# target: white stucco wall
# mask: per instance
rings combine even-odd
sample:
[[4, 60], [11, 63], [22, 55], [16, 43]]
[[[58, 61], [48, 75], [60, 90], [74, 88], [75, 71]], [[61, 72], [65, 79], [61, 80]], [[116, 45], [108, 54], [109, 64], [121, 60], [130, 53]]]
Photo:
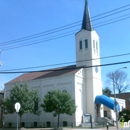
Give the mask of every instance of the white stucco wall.
[[[126, 101], [123, 99], [116, 98], [116, 100], [119, 104], [120, 108], [120, 111], [122, 111], [122, 108], [126, 108]], [[116, 120], [116, 115], [114, 111], [112, 109], [111, 112], [111, 116], [113, 120]], [[112, 96], [111, 99], [114, 99]]]
[[84, 77], [83, 79], [84, 75], [84, 72], [82, 68], [81, 70], [76, 73], [75, 76], [75, 99], [77, 108], [76, 111], [75, 115], [76, 123], [77, 127], [79, 125], [81, 125], [82, 121], [82, 117], [84, 113], [84, 110], [86, 107], [84, 92]]
[[[34, 89], [38, 90], [38, 93], [41, 99], [42, 101], [46, 93], [54, 89], [63, 91], [64, 90], [65, 90], [71, 94], [73, 99], [75, 99], [75, 89], [74, 74], [70, 75], [60, 76], [55, 77], [40, 79], [29, 81], [25, 82], [29, 85], [30, 89]], [[46, 112], [42, 111], [42, 107], [41, 109], [42, 112], [41, 112], [40, 116], [35, 115], [31, 114], [24, 114], [23, 118], [22, 119], [23, 122], [31, 123], [35, 122], [39, 122], [38, 125], [41, 126], [48, 121], [49, 121], [53, 124], [54, 122], [56, 125], [57, 121], [57, 117], [53, 117], [53, 113], [44, 113]], [[60, 122], [66, 121], [70, 124], [75, 122], [75, 114], [71, 116], [65, 114], [60, 116]], [[4, 98], [8, 97], [10, 92], [10, 91], [14, 85], [15, 84], [6, 84], [5, 89], [5, 93]], [[8, 122], [16, 123], [16, 120], [12, 120], [15, 116], [15, 114], [10, 114], [5, 116], [5, 121]]]
[[[85, 91], [86, 107], [85, 113], [89, 113], [93, 116], [93, 120], [95, 120], [96, 116], [95, 102], [95, 97], [98, 95], [102, 95], [102, 89], [101, 72], [101, 68], [97, 65], [100, 65], [100, 48], [99, 37], [96, 31], [95, 30], [91, 31], [89, 31], [82, 29], [81, 31], [76, 34], [76, 59], [77, 63], [75, 64], [79, 67], [80, 66], [85, 66], [89, 68], [84, 69], [84, 79], [83, 83], [85, 87]], [[85, 48], [85, 42], [86, 38], [88, 41], [88, 48]], [[104, 117], [103, 116], [103, 109], [100, 109], [100, 116]], [[82, 49], [79, 48], [80, 41], [82, 41]]]

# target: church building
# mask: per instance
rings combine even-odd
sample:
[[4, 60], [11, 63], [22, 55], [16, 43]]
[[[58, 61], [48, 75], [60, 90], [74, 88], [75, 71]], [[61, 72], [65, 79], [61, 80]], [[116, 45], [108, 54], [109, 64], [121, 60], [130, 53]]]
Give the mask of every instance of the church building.
[[[93, 29], [89, 12], [88, 6], [88, 2], [86, 1], [85, 1], [85, 5], [82, 23], [81, 28], [75, 35], [76, 43], [75, 41], [76, 53], [76, 65], [66, 66], [39, 72], [29, 73], [25, 73], [6, 83], [5, 86], [4, 98], [8, 97], [12, 88], [16, 83], [20, 83], [21, 81], [27, 83], [30, 88], [30, 89], [34, 89], [38, 90], [38, 93], [41, 99], [42, 100], [47, 93], [52, 90], [58, 90], [65, 91], [71, 94], [73, 99], [75, 100], [75, 104], [77, 107], [75, 114], [71, 116], [65, 114], [61, 115], [60, 120], [60, 126], [71, 125], [69, 124], [74, 123], [75, 126], [79, 126], [84, 124], [87, 122], [87, 118], [84, 118], [88, 115], [92, 115], [92, 122], [96, 122], [96, 118], [99, 117], [99, 118], [104, 116], [103, 109], [103, 105], [101, 104], [95, 104], [95, 98], [98, 96], [102, 95], [102, 82], [101, 78], [100, 55], [100, 45], [99, 36], [95, 30]], [[57, 121], [57, 117], [53, 117], [53, 114], [44, 112], [41, 107], [41, 113], [39, 116], [31, 114], [27, 114], [23, 115], [22, 122], [23, 126], [28, 127], [26, 126], [49, 127], [54, 126]], [[12, 120], [16, 114], [7, 114], [6, 116], [5, 114], [5, 119], [6, 123], [10, 123], [12, 126], [16, 124], [16, 120]]]

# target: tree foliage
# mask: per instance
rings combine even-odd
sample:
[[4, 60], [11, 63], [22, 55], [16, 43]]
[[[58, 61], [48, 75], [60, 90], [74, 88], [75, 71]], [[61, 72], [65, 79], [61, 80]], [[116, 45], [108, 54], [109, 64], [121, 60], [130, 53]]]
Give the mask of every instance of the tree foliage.
[[60, 114], [66, 114], [71, 115], [75, 113], [76, 109], [75, 102], [72, 98], [70, 94], [66, 92], [62, 92], [59, 90], [52, 90], [52, 91], [46, 94], [44, 99], [43, 100], [43, 104], [42, 102], [41, 106], [45, 112], [53, 112], [53, 116], [58, 116], [58, 122], [57, 126], [59, 127], [59, 122]]
[[19, 84], [15, 84], [15, 86], [11, 89], [9, 97], [8, 97], [3, 101], [2, 106], [5, 112], [8, 113], [14, 113], [16, 111], [14, 107], [15, 103], [18, 102], [20, 103], [21, 107], [19, 111], [20, 121], [21, 121], [23, 114], [27, 113], [40, 114], [39, 107], [38, 109], [38, 104], [40, 100], [40, 97], [39, 99], [38, 94], [36, 90], [29, 90], [29, 88], [27, 84], [25, 83], [21, 83]]
[[103, 95], [109, 96], [110, 97], [112, 93], [111, 89], [109, 87], [105, 87], [103, 90]]
[[107, 82], [107, 86], [113, 86], [111, 87], [115, 86], [115, 88], [118, 92], [119, 93], [125, 92], [126, 91], [130, 89], [128, 77], [127, 79], [127, 73], [123, 71], [119, 71], [121, 70], [107, 73], [106, 77], [108, 78], [106, 84]]
[[119, 111], [119, 120], [122, 116], [122, 119], [124, 119], [124, 122], [128, 122], [130, 119], [130, 109], [125, 109], [127, 108], [123, 109], [120, 113]]

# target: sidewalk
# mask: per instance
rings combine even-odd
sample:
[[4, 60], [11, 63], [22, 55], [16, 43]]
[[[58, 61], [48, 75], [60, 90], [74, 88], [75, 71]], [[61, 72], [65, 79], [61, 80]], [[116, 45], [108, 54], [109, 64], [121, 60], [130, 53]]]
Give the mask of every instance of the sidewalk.
[[[89, 129], [85, 128], [87, 129], [83, 128], [63, 128], [63, 130], [106, 130], [108, 129], [105, 127], [101, 127], [103, 128], [95, 128]], [[108, 130], [117, 130], [116, 127], [109, 127], [109, 129]], [[122, 129], [117, 129], [120, 130]]]
[[[108, 130], [117, 130], [118, 129], [115, 127], [109, 127], [109, 129]], [[107, 130], [106, 128], [106, 127], [102, 128], [100, 129], [102, 130]], [[122, 130], [120, 128], [118, 130]]]
[[[101, 128], [94, 128], [90, 129], [80, 128], [82, 129], [78, 128], [64, 128], [61, 130], [106, 130], [108, 129], [105, 127]], [[22, 130], [53, 130], [49, 128], [23, 128], [25, 129], [21, 129]], [[0, 129], [1, 130], [18, 130], [15, 128], [3, 128], [5, 129], [1, 128]], [[109, 129], [108, 130], [117, 130], [116, 128], [117, 127], [109, 127]], [[117, 129], [120, 130], [122, 129]], [[19, 129], [19, 130], [20, 130], [20, 129]]]
[[[101, 127], [103, 128], [98, 128], [86, 129], [82, 129], [76, 128], [78, 129], [74, 128], [72, 128], [68, 129], [70, 128], [66, 129], [62, 129], [65, 130], [106, 130], [108, 129], [105, 127]], [[117, 130], [116, 127], [109, 127], [109, 129], [108, 130]], [[117, 129], [120, 130], [122, 129]]]

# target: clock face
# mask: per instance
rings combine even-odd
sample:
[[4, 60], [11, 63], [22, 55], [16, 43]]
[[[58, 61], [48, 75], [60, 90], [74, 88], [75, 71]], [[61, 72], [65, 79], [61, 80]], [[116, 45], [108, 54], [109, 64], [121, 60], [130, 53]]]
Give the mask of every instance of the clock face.
[[98, 67], [95, 67], [95, 72], [98, 73]]

